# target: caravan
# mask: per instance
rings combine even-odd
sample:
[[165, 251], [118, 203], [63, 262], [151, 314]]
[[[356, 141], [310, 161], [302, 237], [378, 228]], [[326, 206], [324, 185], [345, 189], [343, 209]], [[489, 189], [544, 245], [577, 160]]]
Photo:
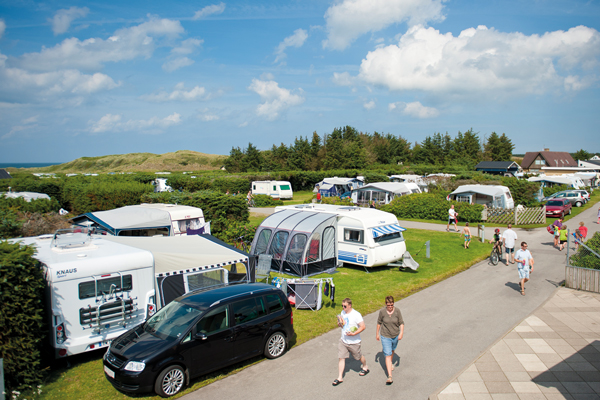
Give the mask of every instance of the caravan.
[[376, 183], [371, 183], [353, 190], [351, 196], [353, 203], [363, 206], [368, 205], [374, 202], [379, 205], [384, 204], [389, 204], [394, 198], [421, 192], [419, 187], [416, 183], [404, 182], [406, 183], [392, 182], [378, 182]]
[[511, 209], [515, 207], [514, 201], [509, 188], [505, 186], [495, 185], [462, 185], [447, 196], [447, 200], [453, 200], [461, 202], [466, 202], [472, 204], [482, 204], [489, 208], [498, 208]]
[[315, 184], [313, 191], [313, 193], [320, 193], [324, 197], [335, 197], [337, 196], [342, 198], [346, 197], [350, 197], [352, 190], [364, 186], [364, 178], [360, 176], [355, 178], [340, 178], [336, 177], [330, 178], [325, 178], [321, 181]]
[[236, 281], [252, 281], [249, 271], [249, 256], [207, 235], [147, 238], [123, 238], [111, 236], [93, 236], [80, 229], [58, 230], [54, 235], [16, 239], [12, 241], [37, 247], [35, 258], [39, 260], [43, 269], [46, 283], [45, 303], [48, 310], [51, 345], [54, 349], [55, 357], [59, 358], [107, 347], [111, 341], [127, 330], [141, 323], [160, 308], [179, 296], [200, 288]]
[[293, 199], [293, 191], [290, 182], [286, 181], [252, 181], [252, 195], [268, 195], [276, 199]]
[[301, 205], [279, 206], [275, 208], [276, 213], [283, 210], [295, 210], [299, 212], [310, 212], [337, 215], [337, 228], [336, 236], [337, 240], [336, 253], [338, 264], [345, 263], [368, 267], [382, 266], [395, 263], [402, 258], [406, 250], [406, 244], [402, 232], [406, 230], [400, 226], [398, 220], [394, 214], [374, 209], [349, 206], [341, 206], [321, 204], [305, 204]]
[[98, 232], [116, 236], [177, 236], [181, 235], [210, 233], [210, 223], [205, 221], [202, 209], [190, 206], [170, 204], [145, 204], [127, 206], [111, 210], [86, 213], [73, 218], [72, 221], [75, 226], [86, 227], [93, 227]]

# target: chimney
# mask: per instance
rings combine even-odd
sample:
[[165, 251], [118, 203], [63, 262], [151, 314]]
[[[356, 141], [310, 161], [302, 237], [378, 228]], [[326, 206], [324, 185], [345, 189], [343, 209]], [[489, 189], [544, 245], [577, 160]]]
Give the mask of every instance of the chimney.
[[548, 148], [544, 148], [544, 151], [550, 151], [550, 149]]

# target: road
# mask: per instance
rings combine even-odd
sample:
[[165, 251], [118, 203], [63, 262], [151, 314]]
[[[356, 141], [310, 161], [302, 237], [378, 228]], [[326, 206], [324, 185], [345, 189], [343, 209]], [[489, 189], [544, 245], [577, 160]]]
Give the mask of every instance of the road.
[[[273, 399], [341, 398], [348, 399], [424, 399], [448, 382], [505, 334], [547, 300], [564, 279], [565, 253], [553, 248], [552, 237], [543, 227], [533, 230], [517, 229], [518, 241], [526, 240], [536, 261], [535, 270], [527, 287], [527, 296], [520, 296], [516, 264], [492, 266], [486, 259], [461, 273], [395, 303], [402, 311], [405, 322], [405, 335], [398, 348], [399, 359], [394, 375], [394, 385], [385, 386], [386, 375], [380, 343], [375, 340], [376, 313], [364, 316], [367, 329], [362, 335], [363, 348], [371, 373], [363, 377], [357, 376], [361, 365], [353, 360], [346, 364], [344, 383], [334, 388], [331, 383], [337, 376], [337, 344], [340, 332], [336, 329], [292, 349], [280, 359], [265, 361], [182, 397], [186, 400], [205, 399], [259, 398], [264, 400]], [[567, 222], [571, 229], [580, 221], [585, 221], [590, 238], [600, 225], [595, 224], [597, 210], [595, 206]], [[431, 224], [401, 221], [404, 227], [445, 231], [446, 225]], [[355, 304], [355, 309], [360, 310], [360, 304]]]

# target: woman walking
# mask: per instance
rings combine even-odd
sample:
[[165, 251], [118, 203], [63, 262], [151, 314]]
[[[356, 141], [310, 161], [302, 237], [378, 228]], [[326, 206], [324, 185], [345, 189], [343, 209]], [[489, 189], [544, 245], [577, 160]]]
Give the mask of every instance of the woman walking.
[[404, 331], [404, 322], [400, 310], [394, 306], [394, 298], [388, 295], [385, 299], [386, 307], [380, 310], [377, 322], [376, 339], [377, 341], [381, 341], [386, 364], [386, 366], [388, 377], [386, 381], [387, 386], [393, 383], [392, 375], [393, 368], [393, 356], [399, 340], [402, 339]]

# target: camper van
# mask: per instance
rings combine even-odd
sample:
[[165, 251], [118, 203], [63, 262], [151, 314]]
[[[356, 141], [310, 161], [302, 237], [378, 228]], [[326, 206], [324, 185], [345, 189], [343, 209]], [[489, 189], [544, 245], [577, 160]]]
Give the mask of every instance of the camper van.
[[202, 209], [190, 206], [170, 204], [145, 204], [127, 206], [111, 210], [86, 213], [73, 218], [72, 222], [75, 226], [86, 227], [94, 227], [96, 231], [116, 236], [174, 236], [190, 234], [210, 234], [210, 223], [205, 221]]
[[286, 181], [252, 181], [252, 195], [268, 195], [276, 199], [293, 199], [293, 191], [290, 182]]
[[337, 258], [338, 264], [345, 263], [368, 267], [382, 266], [394, 263], [401, 259], [406, 251], [406, 245], [402, 232], [407, 229], [401, 227], [395, 215], [381, 210], [349, 206], [341, 206], [322, 204], [305, 204], [301, 205], [279, 206], [275, 208], [276, 213], [283, 210], [307, 211], [328, 214], [333, 214], [337, 216]]
[[55, 352], [55, 357], [59, 358], [107, 347], [113, 339], [140, 323], [177, 297], [197, 289], [237, 281], [250, 281], [247, 255], [220, 243], [217, 239], [204, 235], [146, 238], [134, 238], [92, 235], [79, 229], [58, 230], [54, 235], [15, 239], [13, 241], [36, 246], [36, 258], [41, 262], [46, 282], [45, 302], [48, 309], [51, 344]]
[[514, 201], [508, 187], [496, 185], [465, 185], [457, 187], [457, 189], [448, 195], [447, 200], [455, 200], [461, 202], [466, 202], [472, 204], [481, 204], [491, 208], [498, 208], [511, 209], [515, 207]]

